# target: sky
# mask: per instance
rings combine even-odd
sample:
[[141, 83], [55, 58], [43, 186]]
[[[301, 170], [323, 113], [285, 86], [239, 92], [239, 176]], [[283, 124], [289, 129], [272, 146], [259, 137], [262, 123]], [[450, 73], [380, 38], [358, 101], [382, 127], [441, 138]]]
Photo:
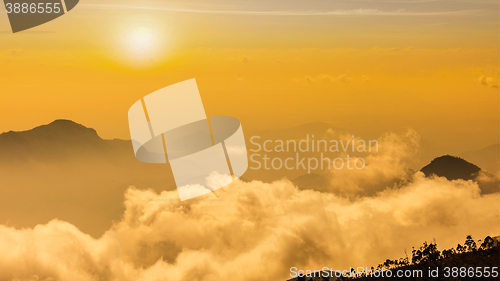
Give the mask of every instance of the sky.
[[2, 95], [0, 131], [23, 130], [61, 118], [70, 119], [96, 129], [103, 138], [129, 138], [126, 114], [130, 105], [145, 95], [171, 84], [196, 77], [208, 115], [231, 115], [240, 119], [247, 130], [257, 131], [319, 121], [328, 122], [349, 130], [378, 136], [382, 132], [411, 128], [435, 142], [454, 146], [457, 151], [481, 148], [498, 142], [499, 130], [499, 71], [498, 2], [493, 1], [272, 1], [212, 1], [208, 4], [198, 1], [81, 1], [77, 8], [59, 19], [21, 33], [11, 34], [6, 14], [0, 12], [0, 91]]
[[[240, 119], [247, 138], [262, 131], [282, 130], [310, 123], [324, 122], [363, 139], [377, 139], [385, 150], [367, 156], [367, 167], [362, 171], [328, 171], [332, 176], [328, 192], [301, 190], [285, 178], [270, 183], [238, 181], [218, 191], [218, 198], [208, 197], [182, 202], [175, 201], [176, 191], [156, 192], [135, 187], [128, 188], [123, 197], [124, 214], [101, 237], [92, 237], [73, 222], [55, 218], [32, 227], [16, 228], [7, 222], [0, 225], [0, 247], [7, 255], [0, 257], [0, 279], [33, 280], [164, 280], [167, 276], [177, 280], [286, 280], [291, 265], [306, 269], [328, 266], [343, 269], [350, 266], [375, 266], [386, 259], [403, 257], [405, 251], [436, 238], [440, 249], [454, 247], [470, 233], [477, 240], [500, 232], [498, 207], [499, 193], [483, 194], [476, 182], [424, 177], [422, 173], [410, 171], [445, 153], [456, 154], [500, 143], [499, 58], [500, 43], [499, 2], [492, 0], [455, 0], [249, 1], [194, 1], [82, 0], [69, 14], [24, 32], [12, 34], [6, 14], [0, 9], [0, 132], [25, 130], [60, 119], [69, 119], [95, 129], [102, 138], [130, 139], [127, 116], [130, 106], [149, 93], [178, 82], [196, 78], [207, 115], [227, 115]], [[89, 185], [91, 181], [73, 179], [68, 185], [75, 187]], [[400, 181], [398, 188], [387, 187], [386, 182]], [[421, 153], [426, 161], [414, 163]]]

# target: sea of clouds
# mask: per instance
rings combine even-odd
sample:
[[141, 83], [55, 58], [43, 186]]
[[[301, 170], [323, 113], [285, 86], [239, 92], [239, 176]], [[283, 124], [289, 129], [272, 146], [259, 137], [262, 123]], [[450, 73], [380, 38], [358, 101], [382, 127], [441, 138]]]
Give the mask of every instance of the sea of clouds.
[[402, 135], [388, 134], [380, 138], [381, 152], [367, 157], [367, 169], [360, 171], [332, 171], [330, 192], [301, 190], [285, 178], [271, 183], [237, 181], [214, 194], [180, 202], [176, 191], [166, 191], [158, 194], [151, 190], [141, 190], [131, 187], [126, 191], [124, 203], [126, 208], [121, 220], [116, 222], [104, 235], [96, 239], [84, 233], [70, 223], [56, 219], [33, 228], [19, 229], [0, 224], [0, 280], [115, 280], [120, 281], [157, 280], [202, 281], [239, 280], [288, 280], [291, 266], [301, 269], [320, 269], [324, 267], [339, 269], [362, 266], [375, 266], [388, 259], [403, 258], [405, 249], [411, 255], [411, 247], [418, 247], [424, 241], [435, 239], [440, 249], [454, 247], [470, 234], [476, 239], [500, 234], [499, 193], [483, 194], [475, 181], [449, 181], [440, 177], [427, 178], [420, 172], [412, 172], [407, 166], [418, 149], [418, 135], [411, 130]]

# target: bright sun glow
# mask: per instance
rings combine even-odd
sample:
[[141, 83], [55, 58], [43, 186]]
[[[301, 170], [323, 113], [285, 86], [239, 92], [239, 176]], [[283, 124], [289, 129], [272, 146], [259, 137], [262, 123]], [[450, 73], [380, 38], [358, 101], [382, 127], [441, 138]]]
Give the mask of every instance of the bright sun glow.
[[165, 45], [165, 41], [163, 29], [154, 27], [150, 24], [143, 22], [135, 25], [132, 22], [121, 28], [121, 32], [118, 33], [120, 38], [118, 39], [119, 44], [115, 50], [120, 60], [131, 64], [135, 67], [142, 67], [154, 65], [160, 61], [165, 56], [168, 49]]
[[147, 57], [153, 54], [158, 45], [158, 35], [152, 29], [148, 28], [141, 27], [139, 28], [135, 28], [130, 31], [127, 35], [127, 44], [130, 51], [135, 55], [139, 57]]

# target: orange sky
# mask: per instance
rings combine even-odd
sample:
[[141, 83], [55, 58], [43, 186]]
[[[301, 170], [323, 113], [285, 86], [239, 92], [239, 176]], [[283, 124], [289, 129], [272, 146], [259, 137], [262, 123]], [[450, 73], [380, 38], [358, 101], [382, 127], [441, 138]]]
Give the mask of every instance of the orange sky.
[[161, 165], [145, 164], [125, 178], [132, 153], [108, 162], [92, 156], [88, 162], [80, 150], [69, 161], [23, 162], [17, 166], [8, 161], [0, 172], [4, 219], [0, 226], [0, 247], [9, 255], [0, 255], [0, 280], [44, 278], [90, 280], [95, 278], [121, 280], [161, 280], [167, 276], [176, 280], [287, 280], [290, 266], [305, 268], [368, 266], [399, 257], [424, 241], [438, 241], [440, 250], [458, 245], [469, 234], [478, 239], [499, 234], [498, 192], [486, 194], [477, 183], [495, 184], [495, 176], [479, 173], [475, 181], [447, 180], [441, 177], [424, 177], [418, 170], [438, 156], [480, 149], [500, 142], [500, 29], [498, 0], [210, 0], [161, 1], [157, 0], [82, 0], [71, 12], [51, 22], [13, 35], [5, 12], [0, 9], [0, 131], [27, 130], [63, 117], [96, 129], [100, 137], [130, 139], [127, 116], [130, 106], [149, 93], [184, 80], [196, 78], [207, 115], [226, 115], [239, 118], [247, 138], [263, 130], [284, 129], [312, 122], [326, 122], [363, 140], [380, 139], [380, 153], [367, 154], [367, 169], [324, 171], [329, 188], [322, 191], [315, 177], [306, 178], [315, 188], [300, 188], [289, 180], [299, 175], [278, 177], [271, 169], [273, 183], [237, 181], [200, 200], [179, 201], [173, 183], [160, 188], [172, 174]]
[[0, 131], [23, 130], [61, 118], [70, 119], [96, 129], [103, 138], [129, 138], [127, 112], [130, 105], [143, 96], [162, 87], [191, 78], [197, 79], [207, 114], [235, 116], [240, 119], [247, 131], [290, 127], [309, 122], [324, 121], [368, 137], [376, 136], [383, 132], [414, 128], [427, 141], [456, 153], [499, 143], [499, 42], [498, 5], [495, 1], [459, 1], [453, 5], [432, 1], [418, 4], [412, 1], [389, 3], [382, 1], [341, 1], [333, 6], [318, 2], [314, 9], [304, 6], [300, 1], [276, 2], [271, 6], [260, 2], [236, 1], [229, 5], [223, 1], [215, 1], [210, 6], [193, 0], [185, 4], [162, 1], [84, 1], [67, 15], [44, 25], [16, 34], [11, 34], [6, 14], [0, 12]]

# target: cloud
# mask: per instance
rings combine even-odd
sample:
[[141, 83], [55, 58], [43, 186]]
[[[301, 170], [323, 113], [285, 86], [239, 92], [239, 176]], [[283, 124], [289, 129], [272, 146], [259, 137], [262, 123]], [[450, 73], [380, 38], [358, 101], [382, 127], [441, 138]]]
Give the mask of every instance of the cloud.
[[[410, 129], [404, 134], [400, 135], [393, 133], [388, 133], [384, 135], [377, 140], [378, 146], [378, 151], [375, 142], [372, 143], [373, 147], [372, 152], [362, 156], [365, 161], [365, 168], [360, 170], [356, 169], [331, 169], [331, 181], [330, 190], [347, 196], [372, 195], [383, 190], [388, 186], [392, 186], [406, 180], [411, 176], [410, 165], [418, 152], [420, 137], [415, 131]], [[352, 140], [357, 144], [359, 139], [353, 138], [349, 134], [339, 135], [339, 139], [346, 141]], [[350, 166], [353, 167], [357, 158], [352, 158]], [[344, 160], [346, 156], [341, 156]]]
[[236, 15], [278, 16], [459, 16], [475, 14], [480, 14], [481, 11], [473, 10], [438, 11], [433, 12], [419, 11], [413, 11], [397, 10], [387, 11], [375, 9], [341, 9], [326, 11], [317, 10], [317, 11], [312, 10], [304, 11], [291, 11], [287, 10], [265, 11], [235, 10], [218, 10], [196, 9], [190, 9], [144, 6], [120, 5], [92, 4], [85, 4], [81, 6], [92, 8], [103, 9], [121, 9], [144, 10], [149, 10], [175, 12], [209, 14]]
[[226, 59], [232, 61], [247, 63], [249, 63], [253, 60], [250, 57], [242, 55], [243, 56], [235, 57], [230, 57]]
[[23, 52], [24, 54], [24, 49], [9, 49], [5, 54], [6, 57], [17, 57], [21, 55]]
[[[411, 172], [408, 165], [418, 152], [420, 136], [411, 129], [402, 134], [388, 133], [378, 139], [378, 151], [367, 154], [365, 170], [332, 170], [331, 192], [301, 190], [285, 179], [270, 183], [236, 181], [226, 187], [204, 196], [181, 202], [177, 191], [165, 191], [159, 194], [151, 190], [141, 190], [131, 187], [125, 193], [123, 217], [98, 239], [86, 234], [70, 223], [55, 219], [46, 224], [22, 229], [0, 225], [0, 280], [62, 280], [91, 281], [98, 280], [135, 281], [178, 280], [182, 281], [257, 280], [288, 280], [291, 266], [303, 269], [320, 269], [326, 266], [340, 270], [361, 266], [375, 266], [388, 258], [393, 259], [402, 257], [405, 250], [435, 238], [441, 250], [463, 242], [464, 237], [470, 234], [476, 239], [500, 234], [499, 192], [483, 194], [475, 181], [449, 181], [440, 177], [427, 178], [420, 172]], [[495, 181], [490, 175], [482, 173], [480, 182], [491, 183]], [[213, 174], [209, 181], [228, 181], [224, 176]], [[341, 134], [338, 139], [356, 139], [351, 135]]]
[[483, 75], [481, 76], [480, 76], [478, 80], [482, 83], [481, 84], [489, 87], [497, 89], [499, 88], [499, 84], [498, 83], [494, 81], [493, 77], [487, 77]]
[[345, 74], [343, 74], [339, 76], [334, 78], [334, 77], [325, 74], [321, 74], [315, 77], [309, 76], [304, 77], [306, 78], [304, 79], [309, 82], [313, 82], [326, 81], [335, 82], [339, 81], [346, 82], [352, 81], [353, 79]]
[[0, 57], [3, 60], [7, 62], [9, 62], [16, 58], [20, 57], [24, 52], [24, 49], [7, 49]]
[[482, 194], [488, 194], [498, 192], [500, 185], [500, 179], [498, 175], [494, 175], [483, 171], [482, 169], [478, 174], [475, 180], [478, 184], [482, 192]]
[[157, 193], [152, 191], [129, 188], [125, 195], [125, 212], [122, 219], [97, 240], [87, 235], [70, 224], [56, 219], [44, 225], [39, 225], [31, 229], [17, 229], [0, 225], [0, 248], [4, 251], [0, 258], [0, 280], [118, 280], [122, 281], [151, 280], [201, 280], [205, 281], [226, 280], [286, 280], [291, 266], [306, 269], [318, 269], [324, 266], [343, 269], [353, 266], [373, 266], [388, 258], [396, 258], [403, 255], [403, 250], [435, 238], [441, 247], [454, 246], [468, 234], [472, 234], [476, 239], [498, 234], [500, 228], [497, 223], [500, 214], [498, 204], [499, 194], [481, 195], [478, 186], [472, 181], [448, 181], [442, 178], [426, 179], [422, 173], [416, 173], [408, 184], [398, 189], [387, 189], [372, 197], [363, 197], [352, 201], [336, 195], [308, 190], [300, 190], [286, 179], [269, 184], [255, 181], [248, 183], [238, 181], [226, 188], [218, 190], [218, 200], [212, 195], [187, 201], [174, 201], [176, 191]]

